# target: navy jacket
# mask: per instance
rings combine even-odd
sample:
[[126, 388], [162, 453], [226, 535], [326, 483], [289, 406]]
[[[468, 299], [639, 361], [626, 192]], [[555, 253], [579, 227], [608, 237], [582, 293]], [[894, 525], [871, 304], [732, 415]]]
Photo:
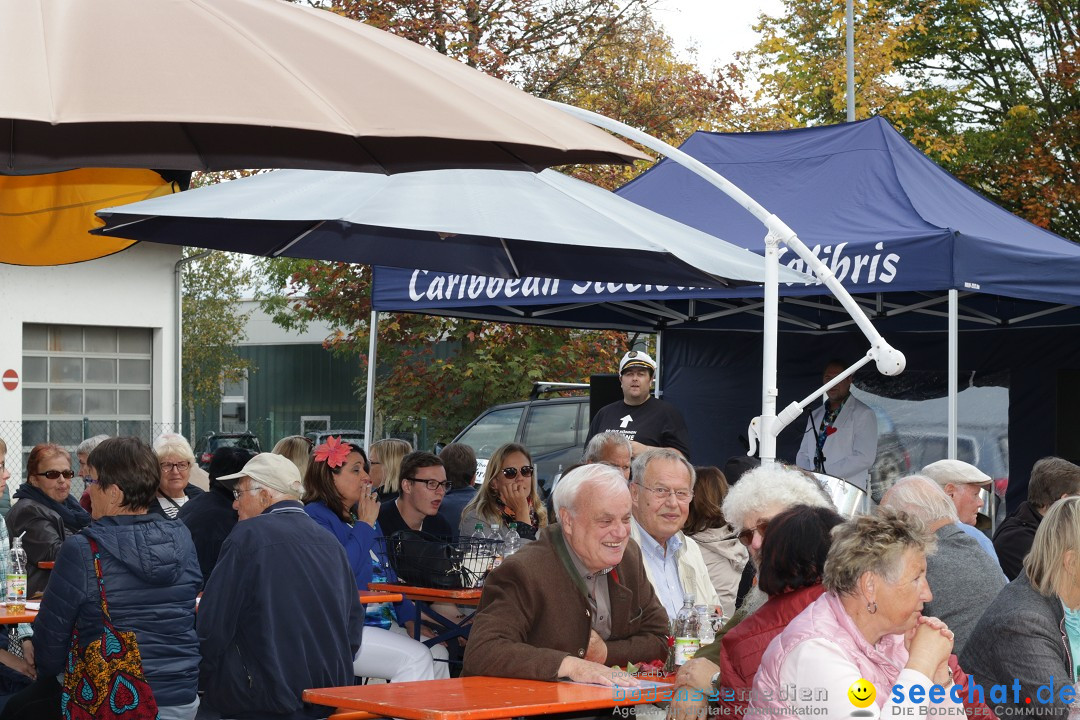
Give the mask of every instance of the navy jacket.
[[101, 636], [102, 626], [100, 598], [87, 536], [93, 537], [99, 546], [106, 595], [113, 624], [121, 631], [135, 631], [145, 674], [159, 707], [193, 703], [198, 689], [199, 647], [195, 629], [195, 600], [201, 581], [195, 550], [189, 533], [184, 526], [151, 514], [110, 516], [95, 521], [78, 535], [70, 536], [61, 547], [35, 622], [33, 641], [39, 676], [57, 675], [64, 670], [73, 627], [77, 621], [83, 647]]
[[233, 508], [234, 499], [231, 490], [216, 481], [211, 481], [210, 490], [191, 497], [181, 508], [177, 518], [187, 526], [194, 542], [204, 582], [210, 575], [217, 561], [223, 542], [238, 521], [238, 514]]
[[364, 619], [355, 579], [341, 543], [306, 514], [298, 501], [277, 502], [260, 515], [238, 523], [224, 543], [213, 574], [207, 580], [196, 624], [203, 654], [200, 677], [206, 706], [229, 718], [287, 718], [326, 717], [333, 709], [303, 705], [301, 696], [304, 689], [354, 684], [353, 660], [359, 648]]

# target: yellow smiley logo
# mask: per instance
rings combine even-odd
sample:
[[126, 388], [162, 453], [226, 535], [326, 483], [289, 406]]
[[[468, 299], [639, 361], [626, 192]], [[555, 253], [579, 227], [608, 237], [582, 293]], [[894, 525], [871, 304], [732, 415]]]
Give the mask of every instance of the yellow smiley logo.
[[860, 678], [849, 687], [848, 694], [849, 699], [853, 706], [860, 708], [866, 708], [873, 703], [876, 695], [876, 691], [874, 685], [865, 679]]

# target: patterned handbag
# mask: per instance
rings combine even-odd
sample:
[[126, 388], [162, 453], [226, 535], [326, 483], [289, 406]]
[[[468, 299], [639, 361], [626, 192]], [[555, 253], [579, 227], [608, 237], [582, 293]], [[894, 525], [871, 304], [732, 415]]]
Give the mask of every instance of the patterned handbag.
[[66, 720], [88, 720], [116, 718], [126, 720], [157, 720], [158, 708], [150, 687], [143, 674], [141, 657], [134, 632], [118, 631], [111, 621], [108, 609], [102, 575], [99, 548], [93, 539], [89, 538], [100, 595], [100, 602], [103, 618], [103, 629], [100, 637], [92, 642], [80, 654], [77, 622], [73, 630], [61, 700], [62, 717]]

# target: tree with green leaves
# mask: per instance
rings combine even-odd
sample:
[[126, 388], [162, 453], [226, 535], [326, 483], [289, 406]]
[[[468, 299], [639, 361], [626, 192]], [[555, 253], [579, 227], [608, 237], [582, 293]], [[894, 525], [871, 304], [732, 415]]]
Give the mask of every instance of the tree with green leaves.
[[[881, 114], [942, 166], [1015, 213], [1073, 240], [1080, 238], [1080, 5], [1062, 0], [856, 0], [855, 87], [857, 118]], [[761, 17], [762, 40], [744, 58], [744, 68], [759, 89], [746, 117], [748, 130], [843, 122], [845, 109], [844, 0], [811, 3], [785, 0], [782, 14]]]
[[238, 256], [227, 253], [185, 247], [184, 258], [192, 260], [183, 266], [181, 376], [184, 404], [188, 418], [187, 428], [189, 437], [197, 437], [199, 430], [196, 426], [196, 409], [201, 406], [217, 404], [220, 400], [224, 381], [241, 382], [251, 364], [237, 354], [236, 347], [244, 338], [247, 314], [239, 312], [239, 301], [243, 291], [252, 281], [251, 269]]

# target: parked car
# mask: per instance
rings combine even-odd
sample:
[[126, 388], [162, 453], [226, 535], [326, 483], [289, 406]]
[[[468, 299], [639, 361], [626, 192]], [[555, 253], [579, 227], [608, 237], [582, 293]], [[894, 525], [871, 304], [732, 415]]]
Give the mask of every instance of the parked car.
[[[997, 498], [998, 524], [1005, 518], [1004, 496], [1008, 485], [1009, 465], [1008, 430], [1006, 425], [984, 426], [962, 426], [957, 434], [957, 459], [974, 465], [992, 478], [994, 491]], [[910, 456], [912, 472], [917, 472], [923, 467], [947, 456], [948, 436], [944, 428], [917, 429], [901, 428], [900, 437]], [[989, 522], [990, 512], [989, 498], [984, 492], [982, 515], [979, 526]]]
[[365, 438], [365, 432], [353, 429], [336, 430], [314, 431], [306, 433], [306, 437], [313, 442], [313, 447], [317, 447], [325, 442], [330, 436], [338, 437], [344, 441], [363, 447]]
[[250, 432], [226, 433], [211, 432], [200, 441], [195, 449], [195, 453], [199, 466], [204, 470], [208, 470], [212, 456], [217, 449], [223, 447], [237, 447], [257, 453], [261, 451], [258, 438]]
[[530, 449], [541, 493], [547, 495], [552, 481], [564, 468], [580, 462], [589, 428], [589, 396], [573, 397], [540, 398], [539, 394], [545, 391], [542, 387], [533, 391], [533, 398], [528, 401], [496, 405], [485, 411], [467, 426], [452, 442], [467, 444], [475, 450], [478, 459], [477, 480], [482, 480], [488, 459], [497, 448], [508, 442], [518, 442]]

